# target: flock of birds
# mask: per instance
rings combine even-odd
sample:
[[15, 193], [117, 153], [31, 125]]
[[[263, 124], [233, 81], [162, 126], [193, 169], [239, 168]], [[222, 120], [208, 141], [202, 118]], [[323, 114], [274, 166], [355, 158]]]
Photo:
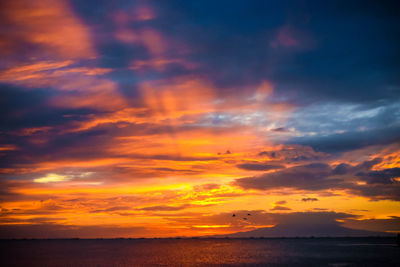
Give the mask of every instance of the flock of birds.
[[[236, 214], [232, 214], [232, 217], [236, 217]], [[247, 217], [243, 217], [243, 220], [247, 220]], [[247, 216], [251, 216], [250, 212], [249, 214], [248, 212]]]

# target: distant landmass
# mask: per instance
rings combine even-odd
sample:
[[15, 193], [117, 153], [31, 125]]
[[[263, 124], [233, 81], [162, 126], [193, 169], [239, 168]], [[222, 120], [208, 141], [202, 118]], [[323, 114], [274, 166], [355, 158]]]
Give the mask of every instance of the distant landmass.
[[378, 232], [362, 230], [352, 229], [344, 227], [338, 224], [311, 224], [307, 225], [285, 224], [280, 224], [273, 227], [263, 228], [258, 229], [250, 231], [233, 233], [234, 234], [218, 235], [212, 237], [239, 237], [243, 238], [248, 237], [354, 237], [377, 236], [393, 236], [394, 234], [383, 232]]

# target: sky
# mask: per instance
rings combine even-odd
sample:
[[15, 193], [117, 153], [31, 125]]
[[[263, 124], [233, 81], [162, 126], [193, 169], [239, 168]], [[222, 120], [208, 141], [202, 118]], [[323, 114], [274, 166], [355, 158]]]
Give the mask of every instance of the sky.
[[170, 0], [166, 1], [46, 0], [0, 1], [0, 174], [0, 238], [113, 237], [165, 237], [225, 234], [273, 227], [289, 222], [305, 225], [323, 223], [340, 225], [348, 228], [392, 233], [400, 230], [400, 49], [400, 15], [394, 1], [260, 1], [210, 0], [196, 1]]

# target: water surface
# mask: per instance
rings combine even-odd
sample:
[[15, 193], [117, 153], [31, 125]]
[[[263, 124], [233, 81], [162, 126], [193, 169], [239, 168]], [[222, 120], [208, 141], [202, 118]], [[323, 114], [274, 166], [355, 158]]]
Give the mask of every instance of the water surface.
[[324, 239], [314, 239], [146, 239], [102, 240], [9, 240], [0, 242], [1, 266], [400, 266], [400, 249], [392, 238]]

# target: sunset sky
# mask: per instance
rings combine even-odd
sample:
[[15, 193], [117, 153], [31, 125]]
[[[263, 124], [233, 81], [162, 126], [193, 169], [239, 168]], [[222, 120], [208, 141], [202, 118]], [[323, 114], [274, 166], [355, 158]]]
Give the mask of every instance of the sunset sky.
[[309, 224], [321, 222], [336, 223], [349, 228], [386, 232], [400, 232], [400, 22], [398, 8], [389, 1], [254, 1], [214, 0], [191, 1], [27, 0], [8, 0], [0, 3], [0, 238], [109, 237], [163, 237], [225, 234], [270, 227], [287, 222]]

